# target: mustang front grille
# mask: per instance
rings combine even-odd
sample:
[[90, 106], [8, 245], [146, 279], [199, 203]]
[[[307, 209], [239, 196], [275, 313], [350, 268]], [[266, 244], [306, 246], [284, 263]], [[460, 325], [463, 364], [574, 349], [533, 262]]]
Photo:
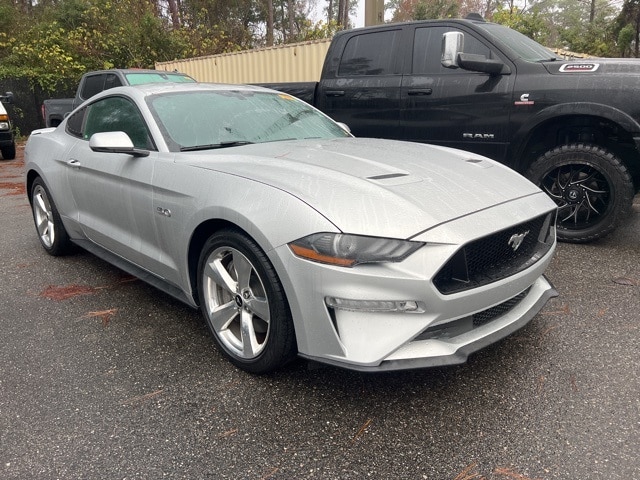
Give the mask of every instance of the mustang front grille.
[[555, 219], [554, 213], [550, 213], [479, 239], [463, 246], [442, 268], [434, 278], [434, 284], [439, 291], [444, 294], [452, 294], [476, 288], [508, 277], [533, 265], [547, 253], [553, 244], [554, 238], [553, 231]]

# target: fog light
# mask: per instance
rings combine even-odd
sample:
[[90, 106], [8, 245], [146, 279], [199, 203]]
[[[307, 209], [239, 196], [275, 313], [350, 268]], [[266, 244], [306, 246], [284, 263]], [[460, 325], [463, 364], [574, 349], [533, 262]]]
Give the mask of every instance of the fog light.
[[327, 306], [336, 309], [351, 311], [386, 313], [396, 312], [401, 313], [424, 313], [425, 307], [422, 302], [414, 301], [389, 301], [361, 300], [345, 299], [334, 297], [326, 297], [325, 302]]

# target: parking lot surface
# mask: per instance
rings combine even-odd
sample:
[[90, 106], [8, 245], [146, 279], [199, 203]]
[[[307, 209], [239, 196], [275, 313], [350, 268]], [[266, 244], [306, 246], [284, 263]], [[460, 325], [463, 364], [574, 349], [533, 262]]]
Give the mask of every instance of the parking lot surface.
[[640, 204], [636, 205], [627, 225], [603, 240], [589, 245], [560, 245], [547, 275], [560, 293], [525, 329], [472, 356], [467, 364], [454, 367], [370, 375], [297, 362], [270, 376], [253, 376], [237, 370], [218, 353], [199, 313], [85, 252], [58, 259], [48, 256], [39, 245], [23, 185], [22, 146], [16, 161], [0, 161], [0, 244], [2, 272], [0, 285], [0, 479], [158, 479], [427, 479], [431, 480], [640, 479], [640, 317]]

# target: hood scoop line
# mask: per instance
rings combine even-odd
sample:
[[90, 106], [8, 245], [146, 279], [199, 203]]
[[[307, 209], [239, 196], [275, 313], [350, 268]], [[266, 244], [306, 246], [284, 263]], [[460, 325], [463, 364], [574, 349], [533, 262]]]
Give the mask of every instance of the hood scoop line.
[[384, 180], [401, 177], [405, 177], [409, 175], [408, 174], [402, 173], [394, 173], [392, 174], [386, 174], [367, 177], [367, 179], [372, 180]]

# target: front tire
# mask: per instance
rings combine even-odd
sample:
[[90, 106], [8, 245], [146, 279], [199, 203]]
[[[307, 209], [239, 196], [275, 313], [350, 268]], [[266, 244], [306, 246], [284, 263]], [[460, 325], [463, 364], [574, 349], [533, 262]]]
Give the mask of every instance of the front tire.
[[36, 178], [32, 184], [31, 193], [31, 204], [34, 221], [41, 245], [51, 256], [61, 256], [69, 253], [72, 249], [72, 244], [62, 222], [58, 211], [49, 192], [41, 178]]
[[235, 366], [252, 373], [266, 373], [281, 367], [295, 356], [295, 334], [286, 296], [274, 268], [262, 250], [250, 237], [236, 230], [223, 230], [212, 235], [204, 245], [199, 261], [198, 276], [198, 289], [201, 308], [206, 321], [218, 345]]
[[627, 168], [614, 154], [603, 148], [594, 145], [582, 144], [569, 144], [552, 149], [541, 156], [533, 163], [526, 176], [550, 196], [558, 204], [557, 233], [558, 239], [565, 242], [580, 243], [588, 242], [605, 236], [617, 228], [630, 212], [635, 191], [632, 178]]

